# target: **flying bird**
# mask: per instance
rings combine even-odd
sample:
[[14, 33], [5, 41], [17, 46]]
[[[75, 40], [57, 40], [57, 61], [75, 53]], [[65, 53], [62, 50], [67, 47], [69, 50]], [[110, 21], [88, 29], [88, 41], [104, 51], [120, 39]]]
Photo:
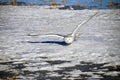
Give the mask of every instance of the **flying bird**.
[[[75, 41], [75, 39], [80, 35], [76, 34], [76, 33], [81, 26], [82, 26], [95, 16], [98, 12], [95, 13], [95, 14], [90, 17], [86, 20], [85, 20], [76, 27], [71, 34], [64, 36], [66, 35], [55, 34], [51, 34], [43, 35], [39, 35], [42, 37], [47, 37], [48, 36], [53, 37], [57, 37], [62, 38], [65, 43], [69, 45], [70, 44], [74, 41]], [[39, 36], [38, 34], [28, 34], [28, 36]]]

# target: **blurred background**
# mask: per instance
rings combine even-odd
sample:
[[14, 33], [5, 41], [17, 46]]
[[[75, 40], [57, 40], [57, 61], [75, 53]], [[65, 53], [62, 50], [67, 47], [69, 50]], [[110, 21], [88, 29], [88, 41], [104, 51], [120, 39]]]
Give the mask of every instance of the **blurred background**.
[[120, 0], [0, 0], [0, 5], [6, 5], [21, 6], [33, 6], [37, 5], [40, 6], [45, 5], [54, 6], [58, 6], [58, 7], [62, 5], [62, 6], [67, 7], [71, 7], [75, 9], [119, 9], [120, 7]]

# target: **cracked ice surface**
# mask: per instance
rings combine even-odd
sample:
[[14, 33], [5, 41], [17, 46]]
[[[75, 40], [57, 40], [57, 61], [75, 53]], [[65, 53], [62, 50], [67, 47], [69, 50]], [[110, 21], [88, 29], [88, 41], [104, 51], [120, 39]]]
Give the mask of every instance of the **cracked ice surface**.
[[114, 80], [114, 79], [118, 80], [120, 79], [119, 74], [120, 76], [119, 68], [120, 70], [120, 13], [119, 15], [120, 11], [119, 9], [113, 10], [99, 10], [99, 12], [95, 17], [79, 29], [78, 34], [81, 34], [76, 41], [72, 44], [67, 46], [62, 43], [62, 39], [61, 39], [54, 37], [29, 36], [27, 35], [30, 34], [38, 34], [42, 35], [47, 34], [61, 34], [63, 35], [70, 34], [77, 25], [88, 18], [92, 15], [98, 10], [69, 10], [45, 9], [45, 7], [35, 6], [29, 7], [31, 6], [0, 6], [0, 74], [3, 75], [3, 72], [7, 74], [3, 76], [0, 76], [1, 79], [5, 79], [7, 77], [15, 76], [12, 74], [16, 74], [18, 79], [25, 80], [29, 79], [38, 80], [44, 80], [48, 79], [55, 80], [63, 80], [68, 79], [72, 80], [77, 79], [94, 80], [98, 79], [99, 80], [105, 80], [110, 79]]

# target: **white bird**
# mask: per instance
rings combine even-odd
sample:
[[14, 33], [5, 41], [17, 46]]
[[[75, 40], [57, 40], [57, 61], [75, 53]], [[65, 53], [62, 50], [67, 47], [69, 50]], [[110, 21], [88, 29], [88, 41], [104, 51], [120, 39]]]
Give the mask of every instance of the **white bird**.
[[[90, 17], [86, 20], [85, 20], [81, 23], [74, 29], [72, 33], [66, 36], [58, 34], [54, 34], [50, 35], [51, 34], [45, 35], [41, 35], [41, 37], [50, 36], [62, 38], [63, 40], [66, 44], [71, 44], [74, 40], [75, 42], [75, 40], [78, 36], [78, 34], [76, 34], [77, 30], [91, 19], [99, 12], [96, 12], [95, 14]], [[30, 36], [39, 36], [36, 34], [27, 34]]]

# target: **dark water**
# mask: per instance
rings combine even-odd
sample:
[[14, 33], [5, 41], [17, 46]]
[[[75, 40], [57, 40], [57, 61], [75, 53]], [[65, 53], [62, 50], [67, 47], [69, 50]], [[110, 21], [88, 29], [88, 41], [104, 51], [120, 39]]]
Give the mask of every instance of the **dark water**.
[[[0, 71], [0, 79], [6, 80], [6, 78], [10, 79], [11, 78], [13, 80], [24, 80], [24, 78], [21, 77], [20, 79], [20, 76], [20, 75], [28, 77], [29, 80], [31, 78], [29, 77], [34, 78], [31, 80], [48, 80], [46, 79], [53, 80], [72, 80], [70, 79], [74, 78], [74, 80], [120, 80], [120, 75], [118, 72], [117, 76], [109, 75], [106, 74], [108, 73], [118, 71], [120, 71], [120, 65], [118, 66], [108, 66], [104, 67], [104, 65], [109, 64], [107, 63], [96, 64], [92, 62], [87, 62], [81, 61], [80, 64], [74, 66], [64, 67], [59, 70], [52, 71], [46, 70], [31, 71], [27, 70], [23, 71], [21, 70], [25, 68], [24, 64], [26, 63], [16, 64], [14, 64], [11, 62], [0, 63], [0, 65], [9, 65], [12, 70], [15, 70], [20, 73], [15, 73], [11, 71], [7, 72], [9, 71]], [[70, 63], [70, 61], [58, 60], [55, 61], [56, 60], [51, 61], [45, 61], [51, 65], [55, 65], [65, 63], [67, 62]], [[71, 76], [73, 75], [69, 73], [72, 71], [74, 71], [75, 70], [79, 70], [83, 72], [78, 75], [80, 76], [75, 77]], [[59, 76], [55, 76], [57, 75], [52, 76], [48, 76], [46, 75], [51, 74], [54, 73], [61, 75]], [[100, 76], [102, 77], [94, 78], [92, 76], [92, 74], [95, 75]], [[46, 58], [48, 57], [41, 57], [45, 59]], [[91, 72], [93, 73], [91, 74], [88, 73]], [[65, 77], [66, 77], [66, 79], [62, 79]], [[17, 77], [18, 75], [19, 77]], [[26, 80], [27, 78], [25, 79]]]

